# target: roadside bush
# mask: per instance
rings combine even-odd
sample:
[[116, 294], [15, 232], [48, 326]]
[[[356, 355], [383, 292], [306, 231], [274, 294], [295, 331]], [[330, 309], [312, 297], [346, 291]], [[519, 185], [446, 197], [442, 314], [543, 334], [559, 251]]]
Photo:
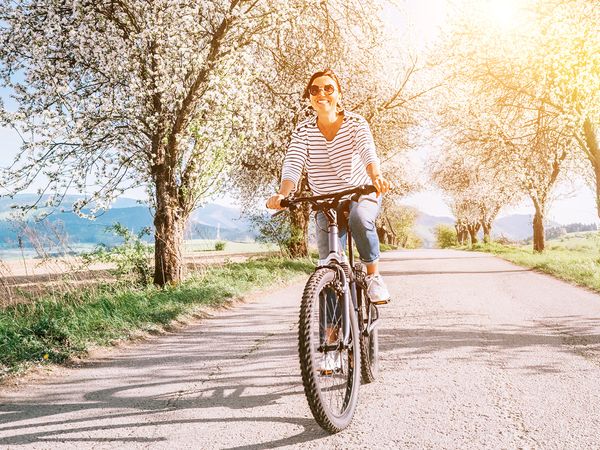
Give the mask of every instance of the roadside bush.
[[447, 248], [452, 247], [458, 245], [458, 243], [455, 229], [449, 225], [443, 224], [439, 224], [435, 226], [434, 233], [436, 240], [437, 247], [442, 248]]
[[254, 230], [258, 233], [256, 240], [261, 243], [276, 243], [282, 254], [287, 255], [290, 244], [295, 237], [289, 223], [288, 212], [286, 211], [272, 216], [265, 214], [257, 214], [250, 216], [250, 221]]
[[515, 243], [504, 235], [500, 235], [500, 236], [495, 238], [494, 241], [495, 242], [501, 245], [510, 245]]
[[222, 251], [224, 250], [226, 246], [226, 242], [222, 241], [217, 241], [215, 244], [215, 250], [218, 251]]
[[123, 239], [123, 243], [110, 248], [104, 244], [99, 244], [94, 251], [83, 255], [84, 260], [89, 263], [100, 262], [116, 264], [116, 268], [109, 271], [119, 279], [134, 275], [140, 285], [145, 286], [150, 284], [152, 276], [149, 261], [153, 252], [152, 246], [142, 241], [143, 236], [150, 234], [150, 229], [146, 227], [136, 234], [133, 233], [123, 225], [117, 222], [106, 229]]

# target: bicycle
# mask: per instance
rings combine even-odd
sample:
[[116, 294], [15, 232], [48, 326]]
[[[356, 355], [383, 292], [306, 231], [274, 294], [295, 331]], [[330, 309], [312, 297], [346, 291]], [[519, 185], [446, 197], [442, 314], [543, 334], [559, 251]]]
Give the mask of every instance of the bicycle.
[[299, 330], [299, 357], [304, 390], [314, 418], [321, 427], [331, 433], [336, 433], [347, 427], [352, 419], [357, 405], [361, 374], [363, 383], [373, 382], [378, 373], [378, 326], [379, 316], [377, 306], [368, 296], [364, 268], [361, 262], [354, 263], [351, 230], [347, 227], [348, 258], [339, 245], [338, 209], [345, 214], [350, 201], [358, 201], [360, 196], [375, 192], [375, 188], [369, 184], [354, 188], [325, 195], [283, 199], [280, 206], [292, 209], [300, 203], [309, 203], [315, 212], [321, 211], [328, 220], [329, 253], [326, 259], [320, 263], [308, 280], [303, 293], [300, 311]]

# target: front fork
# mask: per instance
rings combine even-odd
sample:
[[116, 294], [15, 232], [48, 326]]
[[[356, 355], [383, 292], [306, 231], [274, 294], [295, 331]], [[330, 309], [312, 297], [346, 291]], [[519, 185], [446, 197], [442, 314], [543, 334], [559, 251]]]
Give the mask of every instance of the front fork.
[[[341, 296], [341, 327], [343, 334], [342, 344], [343, 348], [347, 348], [350, 342], [351, 319], [350, 314], [356, 314], [358, 310], [356, 290], [356, 284], [354, 279], [348, 279], [352, 270], [339, 247], [339, 232], [336, 219], [337, 215], [336, 211], [324, 211], [328, 221], [328, 240], [329, 254], [325, 260], [320, 261], [320, 265], [332, 268], [336, 271], [336, 294]], [[320, 314], [320, 326], [324, 331], [328, 326], [328, 321], [327, 314]], [[348, 239], [351, 253], [351, 238], [349, 234]], [[327, 303], [327, 298], [321, 298], [320, 301]], [[348, 268], [347, 272], [342, 265], [344, 263]], [[323, 305], [321, 305], [321, 311], [323, 311]], [[350, 262], [353, 260], [350, 255]], [[321, 347], [328, 347], [326, 344]]]
[[[342, 347], [347, 348], [350, 342], [351, 336], [351, 314], [357, 314], [358, 310], [355, 281], [348, 282], [344, 269], [341, 264], [333, 263], [328, 266], [336, 271], [336, 295], [339, 299], [340, 313], [340, 330], [342, 334]], [[331, 327], [330, 316], [331, 313], [328, 314], [329, 305], [330, 301], [328, 300], [326, 294], [320, 297], [320, 329], [325, 330]], [[322, 341], [322, 348], [329, 350], [333, 350], [326, 342], [327, 336], [324, 332], [321, 337]]]

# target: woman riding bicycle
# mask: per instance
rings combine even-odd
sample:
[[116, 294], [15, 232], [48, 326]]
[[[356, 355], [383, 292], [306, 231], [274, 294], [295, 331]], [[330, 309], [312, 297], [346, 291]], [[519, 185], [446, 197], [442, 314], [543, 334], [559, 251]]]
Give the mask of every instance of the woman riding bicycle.
[[[370, 183], [378, 190], [377, 194], [364, 195], [356, 202], [351, 202], [348, 222], [361, 259], [366, 266], [368, 293], [372, 301], [381, 303], [389, 301], [390, 297], [388, 290], [378, 270], [379, 242], [375, 222], [381, 207], [381, 194], [389, 191], [389, 182], [382, 175], [372, 135], [368, 124], [362, 116], [345, 110], [340, 105], [342, 93], [338, 77], [330, 68], [312, 74], [302, 97], [309, 100], [317, 115], [300, 123], [293, 133], [283, 165], [279, 192], [268, 199], [267, 207], [271, 209], [281, 209], [280, 201], [295, 191], [304, 169], [306, 168], [309, 186], [316, 196]], [[328, 253], [327, 220], [321, 211], [316, 216], [317, 226], [317, 242], [320, 260], [324, 260]], [[346, 229], [341, 224], [339, 232], [340, 238], [344, 241]]]

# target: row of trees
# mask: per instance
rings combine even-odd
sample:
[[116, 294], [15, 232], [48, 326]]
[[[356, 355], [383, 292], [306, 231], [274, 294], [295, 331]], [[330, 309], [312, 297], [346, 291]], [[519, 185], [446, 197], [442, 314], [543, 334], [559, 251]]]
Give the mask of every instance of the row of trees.
[[[344, 81], [343, 107], [361, 113], [370, 123], [387, 176], [396, 184], [396, 196], [414, 188], [405, 172], [401, 153], [410, 147], [409, 130], [426, 117], [438, 118], [436, 125], [444, 151], [431, 165], [433, 178], [447, 193], [455, 213], [460, 237], [474, 239], [480, 227], [488, 240], [492, 222], [502, 207], [527, 195], [535, 206], [534, 249], [544, 250], [543, 222], [552, 188], [564, 173], [565, 164], [579, 168], [595, 182], [600, 212], [600, 152], [598, 145], [600, 66], [599, 13], [595, 0], [530, 0], [521, 14], [522, 28], [494, 30], [481, 14], [481, 2], [467, 0], [455, 29], [446, 38], [436, 61], [428, 63], [444, 75], [438, 81], [416, 76], [423, 68], [379, 20], [382, 5], [376, 0], [291, 0], [283, 3], [266, 0], [208, 0], [200, 2], [181, 0], [22, 1], [0, 0], [0, 79], [13, 90], [18, 110], [0, 109], [0, 124], [16, 128], [23, 138], [23, 148], [12, 166], [2, 170], [0, 185], [9, 196], [43, 180], [47, 186], [39, 192], [54, 192], [50, 207], [73, 188], [87, 195], [73, 207], [81, 214], [94, 215], [129, 187], [146, 186], [155, 214], [155, 284], [177, 283], [183, 274], [181, 248], [184, 228], [191, 211], [212, 192], [225, 187], [241, 196], [249, 210], [275, 190], [291, 130], [311, 112], [299, 98], [310, 72], [333, 65]], [[289, 217], [291, 228], [290, 250], [295, 254], [307, 253], [308, 210], [300, 210]], [[383, 239], [402, 241], [389, 228], [405, 219], [394, 208], [396, 198], [388, 197], [379, 226]], [[429, 92], [438, 93], [435, 109], [423, 101]]]
[[444, 149], [432, 165], [432, 179], [447, 193], [457, 220], [457, 233], [461, 242], [469, 233], [473, 242], [479, 227], [483, 228], [485, 241], [489, 239], [491, 223], [501, 208], [526, 197], [530, 199], [535, 210], [533, 225], [533, 249], [539, 252], [544, 250], [544, 221], [554, 185], [570, 170], [588, 176], [595, 187], [598, 212], [600, 216], [600, 36], [597, 32], [597, 25], [600, 21], [600, 9], [594, 0], [533, 0], [523, 3], [510, 24], [501, 25], [492, 21], [481, 2], [468, 2], [442, 52], [445, 61], [447, 88], [440, 100], [438, 126]]
[[[427, 90], [410, 85], [418, 65], [387, 36], [378, 20], [381, 5], [375, 0], [361, 1], [323, 0], [297, 0], [274, 2], [267, 0], [208, 0], [194, 3], [186, 0], [62, 1], [47, 0], [19, 1], [0, 0], [0, 79], [13, 90], [18, 109], [12, 112], [0, 106], [0, 122], [19, 131], [24, 145], [12, 166], [3, 170], [1, 183], [6, 195], [11, 195], [43, 180], [46, 185], [39, 193], [54, 192], [49, 206], [56, 205], [67, 191], [75, 189], [87, 195], [73, 207], [79, 213], [93, 216], [129, 187], [146, 186], [155, 214], [155, 284], [178, 283], [182, 274], [181, 246], [185, 224], [192, 210], [209, 194], [225, 186], [237, 192], [248, 206], [262, 200], [275, 188], [290, 132], [309, 112], [299, 96], [310, 73], [328, 66], [336, 67], [345, 85], [344, 107], [367, 116], [391, 180], [403, 180], [402, 170], [392, 163], [398, 151], [406, 149], [406, 129], [416, 121], [411, 107]], [[307, 253], [308, 210], [290, 216], [298, 237], [292, 249], [296, 254]]]

